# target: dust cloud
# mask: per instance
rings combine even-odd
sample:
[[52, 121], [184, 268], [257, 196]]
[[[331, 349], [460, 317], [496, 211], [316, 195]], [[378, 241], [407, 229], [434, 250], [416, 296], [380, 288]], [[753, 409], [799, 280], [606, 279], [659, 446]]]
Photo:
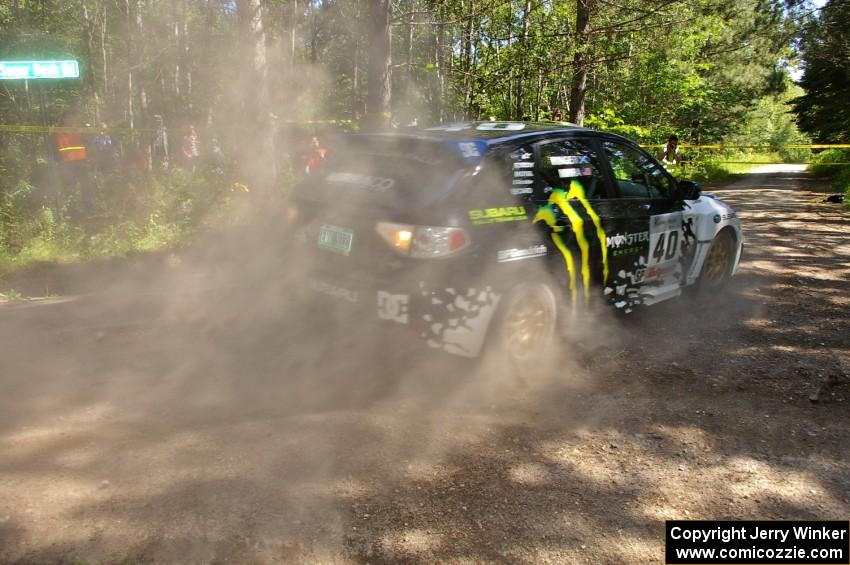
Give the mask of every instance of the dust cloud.
[[[551, 353], [558, 358], [544, 370], [522, 375], [492, 348], [479, 362], [453, 357], [377, 327], [372, 320], [346, 315], [339, 299], [305, 292], [305, 277], [318, 257], [298, 252], [287, 216], [285, 195], [263, 185], [273, 178], [274, 153], [296, 155], [299, 149], [286, 136], [252, 141], [242, 124], [228, 136], [242, 143], [243, 174], [257, 183], [235, 214], [242, 221], [204, 233], [184, 250], [118, 261], [61, 267], [29, 275], [35, 287], [49, 279], [54, 296], [43, 301], [3, 305], [0, 315], [4, 393], [0, 399], [0, 470], [0, 536], [0, 560], [47, 563], [72, 557], [97, 562], [126, 559], [155, 562], [262, 561], [342, 562], [379, 551], [388, 559], [404, 559], [449, 543], [444, 536], [412, 526], [426, 499], [417, 499], [416, 491], [460, 475], [459, 453], [523, 441], [515, 430], [534, 418], [579, 431], [611, 416], [617, 406], [601, 402], [589, 410], [581, 408], [582, 398], [596, 385], [596, 373], [630, 372], [615, 353], [633, 343], [627, 323], [601, 315], [576, 318], [572, 339]], [[518, 484], [546, 484], [548, 470], [524, 462], [508, 470]], [[470, 481], [486, 481], [491, 469], [465, 469]], [[381, 508], [401, 490], [407, 492], [390, 515]], [[431, 267], [424, 259], [410, 279], [427, 278]], [[676, 343], [654, 343], [675, 359], [680, 348]], [[371, 526], [378, 534], [369, 542], [355, 533]], [[345, 201], [356, 210], [369, 204]]]
[[[70, 266], [47, 273], [54, 297], [42, 301], [3, 305], [0, 326], [4, 394], [0, 400], [4, 485], [1, 489], [0, 544], [7, 548], [3, 560], [45, 562], [70, 556], [97, 561], [127, 558], [166, 562], [204, 561], [226, 557], [259, 559], [282, 552], [297, 561], [344, 560], [350, 552], [352, 520], [362, 520], [358, 505], [409, 482], [434, 481], [453, 474], [452, 457], [483, 442], [497, 442], [506, 427], [521, 421], [544, 397], [589, 384], [576, 359], [565, 357], [553, 372], [527, 380], [496, 358], [476, 362], [433, 351], [377, 329], [370, 320], [345, 316], [335, 298], [319, 295], [305, 300], [304, 276], [314, 258], [296, 253], [285, 220], [285, 199], [264, 197], [237, 212], [244, 222], [205, 234], [185, 250], [115, 262]], [[386, 545], [405, 546], [390, 536]], [[430, 266], [422, 260], [423, 279]], [[591, 341], [611, 341], [601, 334]]]

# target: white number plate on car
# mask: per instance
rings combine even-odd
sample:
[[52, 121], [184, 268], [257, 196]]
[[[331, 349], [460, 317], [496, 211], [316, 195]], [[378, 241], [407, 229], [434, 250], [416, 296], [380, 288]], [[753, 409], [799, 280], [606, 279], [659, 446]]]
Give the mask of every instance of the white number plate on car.
[[353, 231], [346, 228], [325, 224], [320, 226], [318, 241], [318, 247], [322, 249], [347, 256], [351, 253], [353, 238]]

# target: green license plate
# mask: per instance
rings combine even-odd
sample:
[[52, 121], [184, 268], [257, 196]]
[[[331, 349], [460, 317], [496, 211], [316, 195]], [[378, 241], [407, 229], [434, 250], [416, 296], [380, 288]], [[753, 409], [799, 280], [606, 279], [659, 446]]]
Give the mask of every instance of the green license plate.
[[322, 225], [319, 230], [318, 247], [322, 249], [343, 255], [348, 256], [351, 251], [353, 239], [353, 231], [346, 228], [330, 225]]

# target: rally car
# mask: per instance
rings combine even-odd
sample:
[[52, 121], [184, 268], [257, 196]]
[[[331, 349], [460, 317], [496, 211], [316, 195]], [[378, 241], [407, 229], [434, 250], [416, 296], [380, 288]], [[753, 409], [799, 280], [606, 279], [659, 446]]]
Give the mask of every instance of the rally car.
[[488, 343], [520, 363], [555, 345], [578, 313], [601, 303], [624, 313], [678, 296], [690, 285], [710, 294], [737, 271], [743, 246], [739, 219], [726, 203], [702, 193], [698, 183], [676, 180], [639, 146], [624, 137], [573, 126], [506, 122], [461, 123], [405, 133], [351, 135], [332, 148], [321, 168], [306, 177], [295, 189], [286, 208], [301, 262], [302, 283], [329, 315], [342, 310], [355, 313], [359, 333], [380, 323], [417, 338], [430, 347], [466, 357], [477, 357]]

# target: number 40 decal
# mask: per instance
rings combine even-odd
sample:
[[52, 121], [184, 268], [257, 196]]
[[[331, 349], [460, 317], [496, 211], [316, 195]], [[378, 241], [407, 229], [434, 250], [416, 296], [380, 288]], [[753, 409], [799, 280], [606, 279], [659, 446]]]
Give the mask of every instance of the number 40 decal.
[[677, 229], [672, 231], [660, 233], [651, 255], [651, 263], [658, 263], [671, 260], [675, 258], [678, 250], [679, 234]]

